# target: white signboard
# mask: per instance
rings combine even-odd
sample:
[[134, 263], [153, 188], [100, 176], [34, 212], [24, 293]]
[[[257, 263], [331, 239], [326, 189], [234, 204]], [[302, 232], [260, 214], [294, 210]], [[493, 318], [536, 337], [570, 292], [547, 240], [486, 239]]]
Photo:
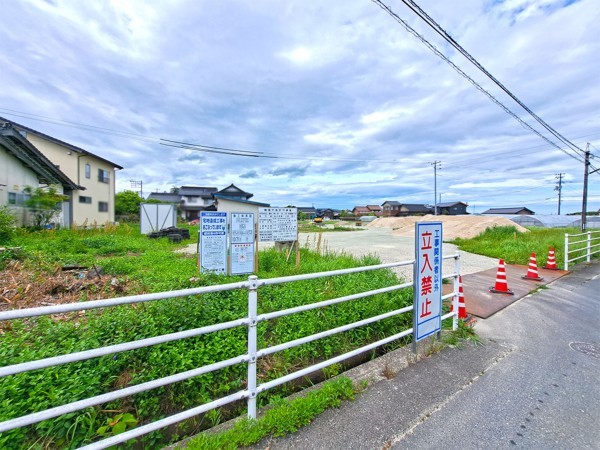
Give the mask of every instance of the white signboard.
[[418, 222], [415, 228], [415, 257], [416, 263], [414, 285], [415, 310], [414, 315], [415, 340], [418, 341], [441, 330], [442, 292], [442, 222]]
[[230, 270], [232, 275], [254, 273], [255, 240], [254, 229], [254, 213], [231, 213], [230, 218], [231, 228], [230, 239]]
[[296, 241], [298, 237], [297, 214], [297, 208], [279, 208], [259, 207], [258, 228], [258, 238], [259, 242], [280, 241]]
[[231, 213], [230, 217], [231, 229], [230, 239], [232, 244], [235, 243], [254, 243], [254, 213]]
[[202, 211], [200, 218], [200, 268], [201, 272], [213, 272], [223, 274], [227, 273], [227, 212], [218, 212]]
[[250, 243], [231, 243], [231, 274], [235, 275], [253, 273], [254, 269], [254, 250], [255, 246], [254, 241]]

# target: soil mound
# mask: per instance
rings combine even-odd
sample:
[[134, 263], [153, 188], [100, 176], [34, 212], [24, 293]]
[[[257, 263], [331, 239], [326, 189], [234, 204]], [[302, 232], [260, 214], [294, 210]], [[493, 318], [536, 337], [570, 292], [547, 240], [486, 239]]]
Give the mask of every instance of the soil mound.
[[444, 240], [452, 240], [458, 238], [468, 239], [477, 236], [489, 228], [497, 226], [514, 226], [519, 232], [528, 232], [527, 229], [519, 225], [504, 217], [462, 215], [458, 216], [441, 216], [428, 215], [424, 216], [415, 216], [401, 217], [379, 218], [365, 226], [370, 227], [375, 227], [392, 228], [395, 235], [404, 236], [414, 236], [414, 223], [422, 221], [441, 221], [443, 224], [443, 235]]

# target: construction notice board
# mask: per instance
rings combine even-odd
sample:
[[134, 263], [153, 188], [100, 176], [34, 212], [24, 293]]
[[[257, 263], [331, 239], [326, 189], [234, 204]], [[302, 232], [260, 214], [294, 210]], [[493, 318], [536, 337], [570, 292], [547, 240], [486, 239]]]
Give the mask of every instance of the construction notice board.
[[200, 255], [199, 262], [201, 272], [212, 272], [220, 274], [227, 274], [227, 212], [217, 212], [203, 211], [200, 216], [199, 255]]
[[415, 342], [441, 330], [442, 292], [442, 222], [417, 222], [415, 226], [415, 258], [414, 281], [414, 301], [413, 328], [415, 332]]
[[232, 212], [230, 216], [230, 273], [233, 275], [253, 273], [255, 268], [255, 243], [254, 220], [254, 213], [234, 213]]
[[289, 208], [282, 208], [260, 207], [258, 219], [258, 238], [259, 242], [266, 242], [275, 241], [279, 242], [288, 241], [296, 241], [298, 237], [297, 208], [293, 207]]

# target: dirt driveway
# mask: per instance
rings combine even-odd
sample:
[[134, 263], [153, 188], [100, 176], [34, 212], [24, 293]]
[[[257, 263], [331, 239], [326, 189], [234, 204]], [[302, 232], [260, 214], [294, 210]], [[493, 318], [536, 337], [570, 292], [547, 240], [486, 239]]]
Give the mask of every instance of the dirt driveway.
[[[383, 263], [387, 263], [410, 260], [414, 259], [414, 238], [396, 235], [391, 228], [367, 228], [359, 231], [347, 232], [332, 232], [322, 233], [321, 247], [334, 252], [344, 252], [356, 256], [361, 256], [371, 254], [378, 256]], [[460, 251], [461, 266], [460, 274], [467, 274], [489, 269], [497, 266], [498, 260], [483, 256]], [[317, 239], [317, 233], [301, 233], [299, 238], [301, 246], [308, 246], [315, 250]], [[443, 243], [443, 255], [451, 255], [459, 252], [454, 244]], [[410, 267], [401, 267], [394, 270], [407, 280], [412, 274]], [[454, 272], [452, 261], [446, 260], [443, 266], [443, 274], [449, 274]]]
[[[365, 228], [356, 231], [348, 232], [300, 233], [299, 240], [301, 246], [316, 250], [319, 233], [321, 237], [320, 250], [338, 253], [347, 253], [354, 256], [375, 255], [384, 263], [414, 260], [414, 238], [396, 235], [392, 228]], [[460, 252], [461, 258], [461, 274], [473, 273], [497, 267], [498, 260], [465, 252]], [[398, 267], [393, 270], [407, 280], [412, 276], [411, 267]], [[456, 245], [443, 243], [443, 255], [452, 255], [458, 252]], [[446, 259], [443, 269], [444, 274], [454, 273], [454, 262]], [[185, 252], [195, 254], [197, 250], [197, 244], [193, 243], [181, 250]], [[259, 249], [267, 248], [273, 245], [273, 243], [259, 243]]]

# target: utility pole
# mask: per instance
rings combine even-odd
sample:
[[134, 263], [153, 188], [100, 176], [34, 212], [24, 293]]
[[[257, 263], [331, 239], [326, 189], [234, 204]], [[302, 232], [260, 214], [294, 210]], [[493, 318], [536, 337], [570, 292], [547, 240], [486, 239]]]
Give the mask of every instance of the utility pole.
[[558, 180], [556, 188], [555, 186], [555, 191], [558, 191], [558, 210], [557, 214], [560, 215], [561, 211], [561, 200], [562, 180], [565, 173], [560, 173], [555, 175]]
[[440, 161], [435, 160], [433, 163], [429, 163], [433, 166], [434, 170], [434, 215], [438, 216], [437, 215], [437, 170], [441, 170], [441, 161]]
[[143, 180], [130, 180], [131, 186], [133, 188], [135, 188], [139, 186], [140, 190], [139, 192], [140, 198], [144, 199], [143, 198]]
[[583, 194], [582, 206], [581, 217], [581, 231], [584, 232], [586, 231], [587, 214], [588, 178], [590, 162], [590, 158], [589, 143], [587, 143], [585, 152], [584, 171]]

